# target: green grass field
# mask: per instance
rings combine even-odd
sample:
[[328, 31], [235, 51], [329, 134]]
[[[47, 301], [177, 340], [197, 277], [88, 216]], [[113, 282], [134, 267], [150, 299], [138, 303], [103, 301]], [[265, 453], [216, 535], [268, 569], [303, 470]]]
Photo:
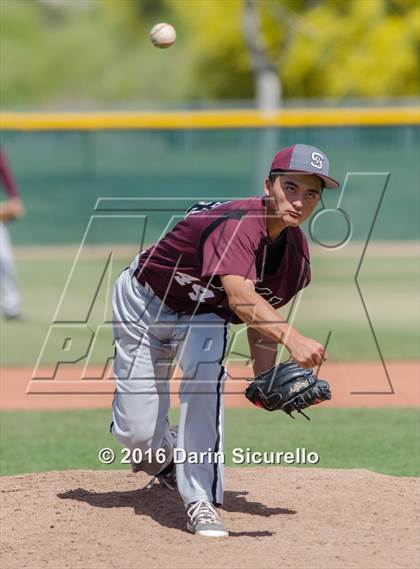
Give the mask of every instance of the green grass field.
[[[225, 450], [226, 464], [231, 465], [232, 449], [237, 447], [254, 451], [294, 451], [299, 448], [318, 453], [320, 460], [316, 466], [322, 468], [363, 468], [382, 473], [399, 476], [420, 476], [420, 459], [418, 443], [419, 430], [418, 411], [414, 409], [327, 409], [317, 408], [310, 411], [311, 423], [300, 417], [294, 422], [281, 413], [268, 413], [254, 409], [227, 409], [225, 413], [226, 429]], [[0, 471], [2, 475], [10, 475], [42, 471], [73, 469], [110, 469], [129, 468], [120, 464], [121, 447], [109, 433], [110, 411], [106, 410], [72, 411], [4, 412], [0, 420]], [[116, 453], [116, 462], [110, 466], [101, 465], [97, 452], [104, 447], [112, 448]], [[177, 423], [177, 411], [171, 411], [171, 422]]]
[[[255, 451], [287, 451], [301, 448], [319, 453], [321, 468], [363, 468], [394, 475], [419, 476], [419, 453], [417, 444], [419, 432], [418, 412], [414, 409], [317, 409], [311, 410], [312, 423], [302, 419], [292, 421], [282, 414], [269, 414], [258, 410], [226, 409], [226, 463], [231, 465], [232, 449], [238, 447]], [[107, 249], [90, 249], [83, 253], [69, 280], [76, 249], [55, 247], [50, 249], [17, 249], [18, 270], [24, 296], [24, 319], [19, 322], [2, 322], [1, 333], [2, 366], [34, 366], [62, 295], [63, 300], [56, 319], [70, 324], [63, 331], [74, 339], [68, 360], [84, 353], [87, 335], [110, 318], [110, 291], [115, 278], [130, 260], [131, 251], [118, 250], [108, 271], [104, 271]], [[0, 421], [0, 446], [1, 474], [8, 475], [39, 471], [92, 468], [97, 469], [124, 468], [119, 462], [121, 448], [109, 433], [110, 410], [73, 411], [4, 412]], [[377, 351], [353, 280], [359, 257], [355, 254], [312, 255], [313, 284], [303, 293], [294, 322], [300, 331], [323, 341], [331, 330], [330, 358], [344, 361], [377, 359]], [[416, 359], [418, 355], [417, 328], [417, 300], [418, 274], [415, 250], [371, 252], [367, 256], [358, 280], [385, 359]], [[110, 329], [99, 337], [90, 363], [101, 363], [114, 352]], [[42, 362], [47, 365], [63, 358], [59, 334], [45, 352]], [[101, 465], [97, 453], [104, 446], [116, 450], [118, 460], [111, 466]], [[240, 327], [234, 327], [237, 333], [230, 352], [247, 355], [248, 350]], [[289, 306], [282, 313], [289, 316]], [[176, 422], [176, 410], [171, 419]]]
[[[70, 361], [79, 358], [85, 354], [90, 336], [100, 324], [111, 318], [109, 301], [112, 284], [122, 268], [127, 265], [134, 250], [115, 255], [112, 265], [103, 276], [107, 253], [104, 249], [91, 250], [82, 255], [70, 279], [70, 274], [76, 249], [54, 247], [31, 250], [27, 248], [17, 251], [18, 270], [23, 292], [24, 304], [23, 308], [24, 320], [17, 322], [1, 322], [1, 362], [3, 366], [34, 366], [66, 285], [68, 285], [57, 319], [70, 324], [70, 328], [64, 326], [48, 345], [41, 363], [48, 365], [60, 360]], [[330, 359], [345, 361], [378, 359], [378, 352], [354, 280], [360, 253], [352, 255], [337, 252], [330, 255], [312, 255], [312, 284], [304, 291], [293, 322], [303, 334], [325, 341], [330, 330], [332, 334], [329, 350]], [[408, 251], [402, 245], [401, 254], [394, 251], [388, 255], [368, 253], [359, 276], [359, 283], [384, 359], [415, 359], [419, 357], [418, 342], [418, 291], [419, 279], [415, 250], [411, 247]], [[113, 354], [111, 329], [106, 329], [100, 336], [90, 357], [90, 363], [101, 363]], [[245, 336], [236, 326], [236, 335], [231, 345], [232, 352], [248, 355]], [[72, 350], [65, 354], [62, 349], [62, 337], [70, 335], [73, 339]], [[281, 312], [287, 317], [290, 307], [284, 307]]]

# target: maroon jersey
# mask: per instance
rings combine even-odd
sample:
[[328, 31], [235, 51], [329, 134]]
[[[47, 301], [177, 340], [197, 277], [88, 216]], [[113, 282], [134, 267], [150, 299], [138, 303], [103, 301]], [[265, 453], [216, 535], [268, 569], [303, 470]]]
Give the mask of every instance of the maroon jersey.
[[188, 210], [186, 217], [154, 245], [140, 255], [136, 277], [143, 285], [146, 281], [164, 303], [177, 312], [189, 314], [213, 312], [233, 323], [241, 323], [239, 317], [229, 308], [227, 296], [221, 283], [220, 276], [229, 274], [242, 276], [254, 282], [256, 291], [275, 308], [283, 306], [301, 289], [310, 283], [309, 253], [306, 239], [302, 231], [297, 227], [285, 229], [275, 241], [270, 240], [267, 231], [267, 214], [264, 197], [253, 197], [225, 202], [201, 202]]

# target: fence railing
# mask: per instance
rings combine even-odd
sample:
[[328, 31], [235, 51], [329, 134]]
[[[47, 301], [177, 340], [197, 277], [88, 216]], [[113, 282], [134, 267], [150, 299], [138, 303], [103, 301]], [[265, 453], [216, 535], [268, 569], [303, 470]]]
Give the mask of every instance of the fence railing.
[[168, 112], [78, 112], [70, 113], [4, 112], [0, 114], [0, 128], [7, 130], [60, 130], [137, 129], [199, 129], [242, 128], [285, 127], [286, 128], [320, 126], [364, 126], [420, 124], [420, 112], [418, 107], [402, 107], [348, 108], [314, 108], [284, 109], [266, 113], [255, 110], [203, 110]]

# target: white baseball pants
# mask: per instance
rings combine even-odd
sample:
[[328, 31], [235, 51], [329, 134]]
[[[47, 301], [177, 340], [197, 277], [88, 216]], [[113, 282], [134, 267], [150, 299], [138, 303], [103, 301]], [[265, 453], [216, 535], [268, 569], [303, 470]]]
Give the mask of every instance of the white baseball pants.
[[143, 459], [142, 469], [152, 475], [157, 474], [171, 462], [173, 455], [173, 445], [169, 430], [168, 413], [170, 404], [169, 391], [169, 381], [177, 362], [182, 372], [182, 379], [179, 390], [180, 414], [177, 448], [184, 449], [185, 453], [177, 453], [178, 458], [195, 457], [195, 453], [209, 453], [210, 460], [201, 460], [195, 465], [195, 459], [177, 462], [176, 467], [178, 488], [185, 504], [200, 500], [206, 500], [221, 505], [223, 501], [223, 461], [219, 459], [212, 460], [212, 453], [220, 457], [223, 452], [223, 394], [226, 375], [222, 362], [227, 344], [227, 323], [216, 314], [189, 315], [178, 313], [163, 304], [148, 285], [142, 286], [133, 275], [137, 267], [137, 258], [118, 278], [113, 291], [113, 323], [115, 344], [114, 373], [116, 381], [116, 389], [113, 402], [113, 421], [110, 429], [120, 443], [131, 450], [138, 448], [144, 453], [148, 450], [156, 451], [162, 447], [167, 452], [164, 464]]
[[5, 224], [0, 221], [0, 297], [2, 310], [5, 316], [13, 317], [19, 315], [21, 306], [21, 297], [17, 281], [15, 264], [9, 232]]

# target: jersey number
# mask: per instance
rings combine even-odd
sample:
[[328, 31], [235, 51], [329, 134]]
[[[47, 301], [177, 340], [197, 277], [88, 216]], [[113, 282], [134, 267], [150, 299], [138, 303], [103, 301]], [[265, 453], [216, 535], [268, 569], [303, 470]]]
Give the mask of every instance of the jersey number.
[[192, 284], [192, 288], [194, 292], [189, 292], [189, 296], [193, 301], [200, 302], [204, 302], [209, 299], [214, 297], [215, 296], [213, 292], [208, 289], [197, 284]]
[[204, 302], [209, 299], [215, 297], [214, 293], [210, 290], [194, 282], [200, 280], [196, 278], [181, 272], [177, 272], [174, 278], [179, 285], [184, 286], [188, 285], [192, 283], [192, 287], [193, 291], [189, 293], [189, 297], [196, 302]]

